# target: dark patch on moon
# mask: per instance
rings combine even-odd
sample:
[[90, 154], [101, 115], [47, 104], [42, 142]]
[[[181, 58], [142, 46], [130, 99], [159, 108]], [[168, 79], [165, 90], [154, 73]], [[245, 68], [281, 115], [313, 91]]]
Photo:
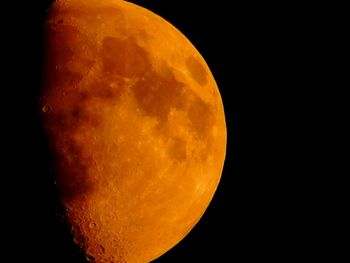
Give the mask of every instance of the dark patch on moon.
[[211, 105], [207, 103], [205, 103], [202, 99], [197, 96], [195, 96], [193, 101], [189, 108], [188, 115], [190, 121], [191, 121], [193, 129], [197, 134], [198, 136], [202, 138], [206, 136], [211, 128], [214, 122], [214, 116], [212, 112]]
[[54, 82], [52, 82], [52, 80], [49, 81], [50, 83], [55, 83], [55, 85], [60, 85], [58, 86], [62, 87], [66, 86], [73, 87], [83, 79], [83, 75], [77, 72], [74, 72], [65, 68], [57, 68], [55, 74], [50, 74]]
[[112, 78], [108, 78], [101, 80], [95, 80], [90, 86], [89, 90], [90, 94], [89, 98], [99, 98], [104, 101], [112, 102], [116, 103], [122, 94], [125, 90], [125, 85], [124, 81], [119, 78], [111, 76], [113, 77]]
[[59, 191], [64, 201], [70, 201], [81, 195], [86, 194], [93, 191], [93, 184], [86, 175], [88, 171], [88, 168], [91, 162], [82, 154], [82, 150], [73, 140], [69, 139], [65, 139], [61, 146], [60, 152], [57, 152], [57, 168], [58, 174], [57, 178], [58, 186]]
[[83, 102], [85, 102], [91, 97], [89, 93], [85, 91], [82, 91], [79, 95], [79, 99]]
[[103, 41], [103, 46], [101, 51], [101, 55], [103, 60], [104, 69], [112, 79], [116, 74], [120, 77], [135, 78], [139, 78], [136, 84], [131, 87], [138, 104], [145, 114], [157, 118], [162, 122], [166, 121], [168, 115], [172, 107], [184, 107], [183, 88], [184, 84], [177, 81], [171, 71], [167, 71], [160, 74], [153, 70], [146, 51], [141, 47], [137, 45], [136, 41], [132, 38], [128, 38], [124, 40], [112, 37], [106, 37]]
[[169, 156], [173, 159], [180, 161], [183, 161], [187, 159], [187, 155], [186, 148], [187, 143], [184, 139], [177, 137], [176, 137], [172, 139], [168, 152]]
[[77, 53], [78, 51], [76, 47], [81, 47], [80, 39], [83, 37], [79, 30], [72, 26], [65, 25], [61, 25], [56, 27], [51, 27], [50, 37], [46, 46], [48, 50], [47, 51], [50, 56], [50, 63], [55, 66], [60, 65], [64, 65], [70, 61]]
[[196, 58], [192, 56], [188, 58], [187, 57], [186, 64], [190, 72], [192, 77], [198, 84], [203, 86], [207, 84], [208, 80], [207, 77], [207, 73], [205, 69], [198, 59], [196, 59]]
[[[91, 129], [96, 128], [100, 123], [98, 116], [92, 113], [90, 113], [83, 107], [84, 103], [77, 100], [76, 105], [82, 105], [73, 107], [70, 111], [64, 112], [65, 111], [56, 112], [53, 110], [44, 117], [49, 131], [53, 134], [51, 143], [56, 159], [55, 163], [57, 174], [58, 189], [64, 201], [71, 201], [82, 195], [90, 193], [93, 189], [93, 184], [87, 175], [88, 169], [91, 165], [92, 161], [83, 154], [83, 145], [79, 145], [74, 141], [73, 136], [77, 130], [82, 128]], [[81, 93], [82, 98], [80, 98], [81, 101], [86, 100], [85, 95], [87, 94]]]
[[100, 123], [99, 117], [94, 114], [87, 112], [83, 107], [75, 106], [71, 111], [65, 112], [51, 112], [47, 119], [49, 129], [53, 131], [61, 131], [65, 133], [74, 133], [75, 129], [76, 130], [83, 125], [82, 124], [88, 128], [92, 128], [97, 127]]
[[[46, 83], [63, 87], [65, 86], [70, 87], [78, 84], [93, 66], [95, 63], [95, 59], [97, 54], [97, 50], [91, 41], [75, 27], [61, 24], [55, 27], [49, 27], [50, 33], [46, 41], [46, 53], [49, 58], [46, 63], [45, 72]], [[83, 50], [83, 46], [87, 47]], [[71, 64], [70, 68], [67, 66]]]
[[139, 106], [147, 114], [158, 119], [163, 122], [167, 120], [168, 115], [172, 107], [180, 108], [184, 106], [183, 88], [184, 84], [178, 82], [172, 74], [167, 77], [163, 77], [156, 73], [157, 72], [150, 71], [139, 81], [132, 88]]
[[101, 54], [103, 61], [104, 68], [107, 73], [120, 75], [121, 76], [130, 78], [133, 77], [137, 77], [142, 75], [149, 69], [150, 65], [147, 55], [144, 49], [138, 46], [135, 41], [131, 38], [125, 39], [125, 40], [113, 37], [104, 37], [103, 44]]
[[[214, 116], [210, 104], [206, 103], [191, 90], [185, 88], [185, 84], [178, 81], [174, 75], [174, 70], [165, 65], [161, 72], [157, 72], [153, 70], [146, 50], [139, 46], [134, 39], [128, 38], [123, 40], [111, 37], [106, 37], [103, 42], [102, 55], [105, 70], [109, 78], [113, 79], [115, 76], [132, 78], [132, 77], [140, 79], [131, 87], [131, 89], [139, 106], [145, 115], [153, 117], [159, 120], [159, 125], [162, 126], [166, 124], [168, 116], [172, 108], [180, 109], [188, 112], [188, 117], [192, 125], [192, 129], [200, 139], [205, 140], [214, 122]], [[193, 78], [201, 85], [205, 85], [208, 81], [205, 69], [198, 59], [192, 56], [186, 60], [186, 64]], [[180, 160], [186, 158], [185, 145], [186, 141], [181, 141], [177, 138], [173, 138], [176, 147], [171, 146], [169, 154], [175, 158]], [[125, 85], [121, 84], [118, 90], [121, 93], [110, 94], [111, 89], [104, 90], [103, 97], [117, 97], [122, 93], [121, 88]], [[99, 85], [99, 87], [93, 90], [99, 90], [108, 83]]]

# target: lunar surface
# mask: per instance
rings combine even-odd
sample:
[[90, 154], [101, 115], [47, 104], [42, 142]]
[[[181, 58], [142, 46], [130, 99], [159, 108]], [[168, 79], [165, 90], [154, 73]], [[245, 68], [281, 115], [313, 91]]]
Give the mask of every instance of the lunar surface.
[[66, 216], [76, 243], [80, 245], [89, 260], [93, 262], [149, 262], [159, 257], [183, 239], [198, 221], [211, 201], [221, 177], [226, 147], [226, 129], [223, 106], [217, 85], [205, 61], [189, 41], [175, 28], [159, 16], [139, 6], [121, 0], [59, 0], [52, 5], [45, 25], [46, 43], [46, 62], [41, 104], [43, 120], [55, 160], [55, 168], [60, 201], [66, 209]]

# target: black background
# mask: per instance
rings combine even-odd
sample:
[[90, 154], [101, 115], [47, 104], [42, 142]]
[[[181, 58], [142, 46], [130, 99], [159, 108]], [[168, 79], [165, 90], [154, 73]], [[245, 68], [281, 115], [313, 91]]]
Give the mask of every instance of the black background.
[[[307, 101], [307, 89], [311, 84], [303, 77], [309, 74], [315, 48], [308, 40], [317, 28], [316, 23], [304, 20], [308, 13], [302, 6], [272, 5], [247, 3], [242, 5], [232, 1], [154, 1], [131, 1], [153, 11], [172, 23], [189, 38], [206, 60], [218, 84], [224, 104], [228, 131], [227, 155], [221, 182], [211, 204], [201, 220], [185, 239], [155, 262], [249, 262], [253, 260], [282, 261], [297, 258], [305, 252], [310, 252], [316, 233], [314, 229], [317, 223], [309, 218], [310, 211], [314, 208], [313, 198], [304, 199], [306, 190], [310, 188], [310, 180], [303, 175], [312, 172], [301, 165], [308, 162], [307, 152], [312, 147], [301, 143], [308, 135], [305, 127], [312, 118], [299, 118], [300, 110]], [[5, 251], [13, 258], [8, 262], [84, 262], [84, 258], [72, 241], [68, 228], [60, 220], [50, 168], [50, 160], [37, 111], [38, 96], [41, 76], [42, 42], [42, 25], [50, 0], [16, 1], [13, 6], [3, 7], [2, 12], [11, 14], [2, 24], [4, 70], [3, 90], [10, 91], [10, 95], [3, 94], [4, 115], [9, 124], [2, 129], [9, 134], [4, 139], [5, 165], [3, 187], [3, 218], [8, 221], [3, 227], [6, 243]]]

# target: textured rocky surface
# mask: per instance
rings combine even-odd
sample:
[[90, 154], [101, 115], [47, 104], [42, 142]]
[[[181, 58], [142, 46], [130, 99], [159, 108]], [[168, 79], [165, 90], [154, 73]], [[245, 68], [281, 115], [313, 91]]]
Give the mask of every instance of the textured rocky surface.
[[148, 262], [164, 253], [182, 239], [196, 223], [207, 207], [215, 191], [221, 175], [226, 145], [226, 130], [222, 103], [215, 81], [202, 57], [182, 34], [160, 17], [142, 8], [124, 1], [100, 1], [60, 0], [53, 5], [46, 23], [46, 68], [42, 98], [42, 110], [46, 128], [56, 160], [57, 182], [62, 201], [67, 210], [67, 218], [77, 243], [82, 246], [90, 260], [98, 262]]

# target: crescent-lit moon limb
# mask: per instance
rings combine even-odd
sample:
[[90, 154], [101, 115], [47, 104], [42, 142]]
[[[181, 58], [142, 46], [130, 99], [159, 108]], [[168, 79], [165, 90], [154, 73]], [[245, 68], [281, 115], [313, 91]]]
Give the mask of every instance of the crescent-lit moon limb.
[[89, 259], [95, 262], [148, 262], [159, 257], [183, 239], [198, 221], [210, 203], [221, 177], [226, 148], [226, 127], [223, 106], [217, 85], [204, 59], [189, 41], [175, 28], [159, 16], [143, 8], [128, 2], [116, 0], [59, 0], [52, 5], [45, 25], [46, 45], [46, 62], [42, 95], [42, 115], [52, 150], [56, 160], [55, 166], [60, 199], [67, 211], [66, 215], [76, 242], [81, 246]]

